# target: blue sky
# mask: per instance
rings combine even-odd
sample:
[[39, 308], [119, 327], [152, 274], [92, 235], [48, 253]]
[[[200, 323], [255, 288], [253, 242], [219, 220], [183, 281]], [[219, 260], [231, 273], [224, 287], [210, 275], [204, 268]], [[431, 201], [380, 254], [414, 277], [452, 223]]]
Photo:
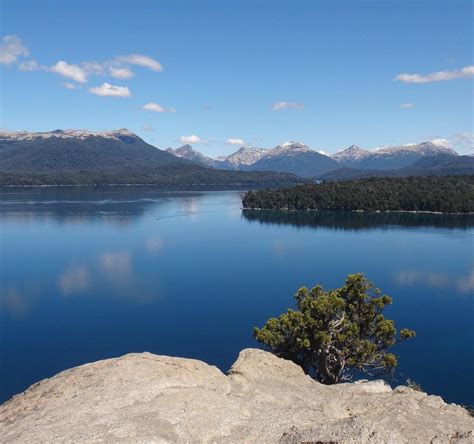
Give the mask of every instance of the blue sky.
[[473, 152], [473, 73], [472, 30], [473, 8], [471, 1], [241, 1], [43, 1], [1, 0], [1, 127], [12, 130], [49, 130], [59, 128], [84, 128], [94, 130], [128, 128], [159, 148], [176, 147], [189, 140], [200, 151], [212, 156], [234, 152], [243, 140], [246, 146], [272, 147], [286, 140], [302, 141], [314, 148], [332, 153], [353, 143], [366, 148], [415, 142], [440, 137], [448, 139], [461, 152]]

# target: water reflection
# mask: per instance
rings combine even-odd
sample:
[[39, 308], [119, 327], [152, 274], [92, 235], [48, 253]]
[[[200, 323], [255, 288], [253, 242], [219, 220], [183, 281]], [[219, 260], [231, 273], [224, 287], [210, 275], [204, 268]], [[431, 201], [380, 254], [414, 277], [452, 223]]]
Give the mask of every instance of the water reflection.
[[[421, 384], [426, 390], [443, 395], [450, 401], [473, 402], [474, 394], [466, 390], [474, 370], [473, 363], [458, 357], [472, 346], [472, 298], [465, 296], [474, 290], [472, 243], [472, 217], [410, 214], [305, 213], [242, 211], [239, 192], [175, 193], [130, 189], [119, 192], [80, 189], [38, 191], [0, 196], [0, 402], [32, 383], [75, 365], [132, 352], [146, 351], [202, 359], [226, 371], [242, 348], [256, 346], [252, 336], [253, 328], [294, 305], [293, 294], [298, 287], [321, 283], [327, 288], [339, 287], [348, 273], [362, 271], [380, 288], [395, 298], [389, 315], [400, 324], [417, 330], [417, 340], [400, 349], [401, 371]], [[438, 346], [448, 338], [444, 331], [449, 331], [449, 347]], [[294, 226], [318, 228], [294, 230]], [[416, 229], [427, 225], [433, 229]]]
[[164, 240], [159, 236], [155, 235], [156, 236], [149, 237], [145, 242], [145, 247], [147, 251], [151, 254], [156, 254], [160, 252], [163, 248], [164, 244]]
[[0, 312], [3, 311], [7, 313], [12, 319], [18, 320], [23, 319], [25, 315], [28, 311], [30, 307], [27, 299], [18, 289], [14, 288], [7, 288], [4, 294], [0, 294]]
[[[199, 192], [164, 192], [151, 188], [135, 189], [116, 187], [108, 189], [78, 188], [68, 189], [35, 189], [17, 192], [11, 191], [3, 191], [0, 195], [0, 218], [7, 222], [36, 223], [40, 221], [51, 221], [59, 223], [76, 224], [81, 225], [90, 224], [93, 219], [108, 222], [115, 225], [128, 226], [138, 217], [151, 213], [162, 218], [195, 216], [198, 212], [199, 204], [205, 193]], [[176, 197], [181, 197], [177, 202]], [[175, 207], [179, 202], [179, 208]]]
[[244, 209], [242, 212], [243, 217], [250, 222], [260, 222], [261, 224], [280, 225], [292, 225], [298, 227], [320, 227], [331, 228], [337, 230], [348, 230], [352, 231], [373, 229], [386, 226], [419, 227], [430, 227], [454, 229], [465, 229], [474, 227], [474, 214], [453, 215], [447, 214], [435, 214], [421, 213], [417, 214], [409, 213], [369, 213], [347, 212], [309, 212], [265, 210], [254, 210]]
[[395, 283], [402, 286], [414, 286], [421, 285], [433, 288], [441, 288], [446, 287], [464, 293], [472, 293], [474, 290], [474, 269], [464, 276], [451, 276], [445, 273], [422, 270], [403, 270], [397, 273], [394, 277]]
[[85, 291], [89, 288], [90, 280], [89, 272], [87, 268], [83, 265], [69, 267], [64, 273], [60, 275], [58, 281], [58, 285], [63, 295], [67, 295], [76, 293], [80, 293]]

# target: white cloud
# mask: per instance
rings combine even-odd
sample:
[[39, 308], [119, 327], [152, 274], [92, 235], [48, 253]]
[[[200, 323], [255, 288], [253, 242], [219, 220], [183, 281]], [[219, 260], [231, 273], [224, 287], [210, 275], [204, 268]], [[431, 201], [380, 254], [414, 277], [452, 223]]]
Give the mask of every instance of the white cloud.
[[303, 110], [304, 108], [304, 104], [295, 102], [279, 101], [281, 102], [277, 102], [272, 105], [272, 110], [274, 111], [287, 110]]
[[323, 155], [327, 155], [327, 153], [323, 150], [318, 150], [318, 153]]
[[226, 142], [225, 143], [229, 145], [244, 145], [245, 143], [243, 139], [235, 138], [228, 138]]
[[143, 131], [150, 132], [154, 132], [155, 130], [153, 126], [149, 124], [145, 123], [146, 124], [143, 124], [141, 128]]
[[[134, 77], [134, 73], [130, 68], [131, 65], [144, 67], [156, 72], [160, 72], [164, 69], [159, 62], [151, 57], [141, 54], [130, 54], [128, 55], [123, 55], [107, 60], [99, 62], [91, 61], [86, 61], [76, 64], [72, 64], [60, 59], [54, 66], [47, 66], [39, 64], [36, 60], [26, 60], [18, 65], [18, 69], [25, 71], [43, 71], [55, 73], [75, 82], [82, 84], [87, 83], [89, 76], [109, 76], [118, 79], [129, 79]], [[2, 43], [0, 41], [0, 63], [9, 64], [16, 62], [20, 56], [28, 56], [29, 52], [22, 42], [20, 38], [14, 35], [4, 36]], [[92, 93], [101, 95], [118, 96], [129, 96], [130, 94], [127, 88], [123, 87], [115, 87], [112, 85], [104, 83], [102, 87], [94, 88], [90, 88]], [[176, 112], [173, 108], [165, 110], [169, 112]]]
[[35, 60], [27, 60], [18, 65], [18, 69], [22, 71], [34, 71], [47, 70], [47, 68], [39, 65]]
[[440, 71], [424, 75], [415, 73], [415, 74], [406, 73], [398, 74], [395, 78], [395, 80], [400, 81], [404, 83], [411, 83], [420, 84], [433, 82], [444, 81], [452, 80], [460, 78], [466, 78], [474, 75], [474, 65], [470, 65], [458, 70], [444, 71]]
[[129, 69], [127, 68], [113, 67], [109, 67], [109, 72], [112, 77], [122, 79], [128, 79], [134, 77], [134, 73]]
[[90, 93], [101, 96], [120, 97], [130, 97], [131, 93], [127, 86], [116, 86], [106, 82], [104, 82], [101, 86], [90, 88], [89, 91]]
[[15, 35], [8, 35], [3, 38], [3, 42], [0, 46], [0, 63], [5, 64], [9, 64], [13, 63], [17, 61], [18, 57], [23, 56], [28, 56], [29, 54], [28, 48], [25, 47], [19, 37]]
[[77, 85], [73, 83], [68, 82], [64, 82], [66, 83], [63, 83], [63, 86], [67, 89], [76, 89]]
[[453, 140], [455, 143], [464, 144], [474, 145], [474, 132], [462, 132], [464, 133], [459, 133], [454, 136]]
[[411, 109], [415, 107], [415, 104], [411, 103], [404, 103], [400, 105], [400, 108], [407, 109]]
[[87, 83], [87, 75], [85, 70], [78, 65], [70, 64], [64, 61], [59, 61], [49, 69], [50, 71], [58, 74], [62, 76], [73, 80], [79, 83]]
[[455, 145], [457, 150], [464, 153], [471, 154], [474, 152], [474, 132], [464, 132], [456, 134], [452, 137], [453, 144]]
[[158, 104], [153, 102], [146, 103], [143, 107], [144, 110], [156, 112], [160, 113], [171, 112], [173, 113], [177, 111], [176, 110], [175, 108], [165, 108]]
[[148, 68], [154, 71], [159, 72], [163, 71], [163, 67], [159, 62], [148, 56], [139, 54], [131, 54], [129, 55], [119, 56], [115, 59], [118, 63], [122, 63], [136, 65]]
[[81, 65], [82, 69], [88, 74], [86, 75], [95, 75], [99, 76], [103, 75], [107, 72], [106, 70], [107, 62], [100, 63], [98, 62], [82, 62]]
[[199, 136], [193, 135], [189, 135], [191, 136], [181, 136], [179, 140], [181, 143], [186, 144], [199, 144], [206, 143], [206, 141], [202, 140]]

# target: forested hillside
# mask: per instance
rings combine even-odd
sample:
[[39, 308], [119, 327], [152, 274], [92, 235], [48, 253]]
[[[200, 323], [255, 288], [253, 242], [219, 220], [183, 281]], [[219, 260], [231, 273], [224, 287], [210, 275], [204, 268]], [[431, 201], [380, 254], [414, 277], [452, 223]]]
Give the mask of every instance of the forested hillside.
[[355, 211], [359, 210], [368, 211], [427, 211], [453, 213], [463, 213], [474, 212], [474, 175], [467, 176], [390, 178], [374, 178], [343, 182], [326, 182], [319, 184], [310, 184], [272, 191], [268, 190], [254, 191], [247, 192], [243, 197], [243, 208], [252, 208], [290, 210], [334, 210]]

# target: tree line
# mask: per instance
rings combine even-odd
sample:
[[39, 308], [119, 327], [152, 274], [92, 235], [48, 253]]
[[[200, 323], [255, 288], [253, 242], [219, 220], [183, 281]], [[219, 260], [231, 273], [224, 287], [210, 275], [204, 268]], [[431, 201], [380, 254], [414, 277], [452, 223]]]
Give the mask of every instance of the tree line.
[[461, 176], [427, 177], [389, 178], [374, 178], [340, 182], [325, 182], [318, 184], [308, 184], [276, 190], [249, 191], [242, 197], [243, 207], [251, 209], [299, 210], [380, 211], [427, 211], [449, 213], [465, 213], [474, 212], [474, 175]]

